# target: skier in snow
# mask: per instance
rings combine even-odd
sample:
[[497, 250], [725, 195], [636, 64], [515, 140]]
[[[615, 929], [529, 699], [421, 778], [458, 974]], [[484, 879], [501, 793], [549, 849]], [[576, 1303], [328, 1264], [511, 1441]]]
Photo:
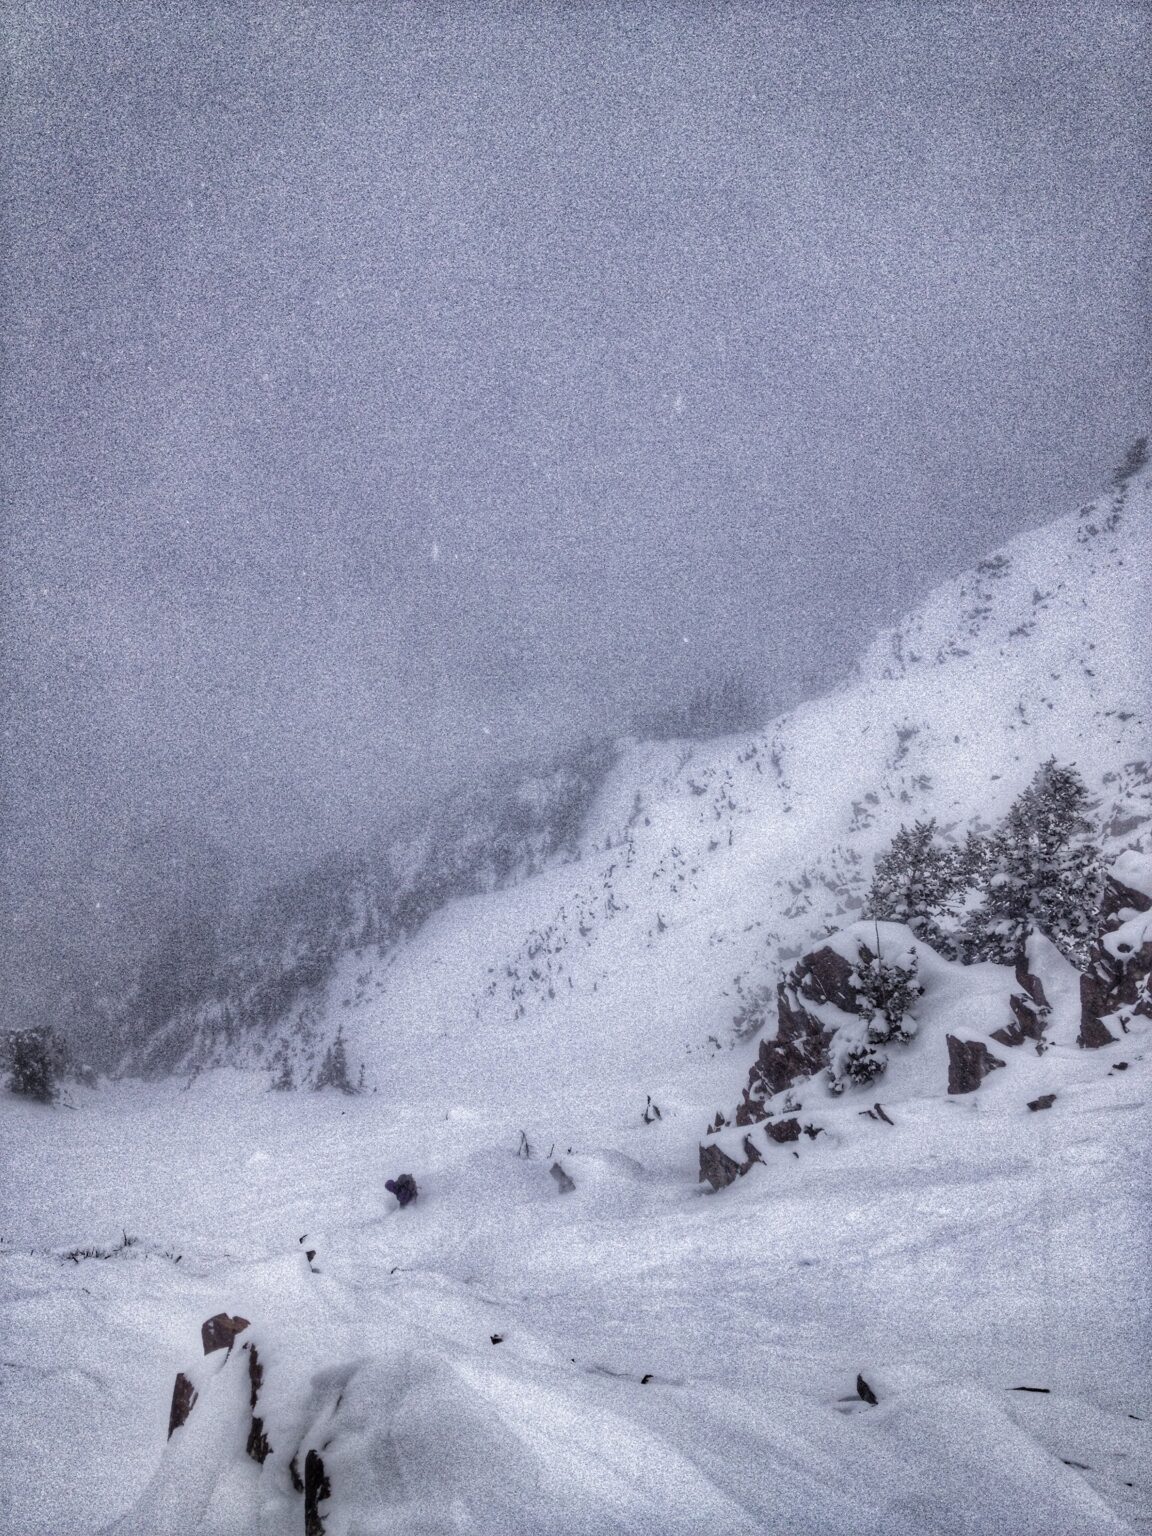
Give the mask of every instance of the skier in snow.
[[414, 1178], [409, 1174], [401, 1174], [395, 1180], [388, 1179], [385, 1184], [385, 1188], [396, 1197], [398, 1205], [402, 1208], [415, 1201], [417, 1197], [417, 1187]]

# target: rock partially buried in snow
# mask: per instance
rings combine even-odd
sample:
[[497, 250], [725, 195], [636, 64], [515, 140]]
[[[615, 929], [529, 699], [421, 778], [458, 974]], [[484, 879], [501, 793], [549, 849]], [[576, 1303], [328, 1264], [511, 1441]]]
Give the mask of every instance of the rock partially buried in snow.
[[272, 1449], [264, 1428], [263, 1418], [256, 1411], [264, 1378], [263, 1367], [254, 1342], [244, 1346], [248, 1351], [248, 1364], [250, 1388], [249, 1403], [251, 1414], [251, 1421], [246, 1450], [249, 1457], [262, 1465], [270, 1454]]
[[1041, 1042], [1044, 1034], [1044, 1028], [1051, 1011], [1041, 980], [1030, 971], [1026, 958], [1022, 956], [1016, 961], [1015, 974], [1020, 990], [1012, 993], [1009, 1002], [1013, 1017], [1010, 1023], [992, 1032], [991, 1038], [1006, 1046], [1019, 1046], [1026, 1040]]
[[559, 1193], [564, 1194], [574, 1191], [576, 1187], [575, 1182], [564, 1169], [560, 1162], [556, 1161], [551, 1165], [550, 1172], [558, 1186]]
[[220, 1349], [230, 1349], [237, 1335], [249, 1327], [249, 1320], [239, 1316], [231, 1316], [222, 1312], [206, 1320], [202, 1326], [201, 1331], [204, 1355], [208, 1355]]
[[730, 1157], [715, 1143], [700, 1146], [700, 1164], [699, 1183], [708, 1182], [714, 1191], [718, 1191], [734, 1182], [741, 1172], [740, 1165]]
[[1007, 1065], [1004, 1061], [992, 1055], [983, 1041], [975, 1040], [965, 1041], [949, 1034], [946, 1038], [949, 1053], [948, 1094], [953, 1095], [966, 1094], [977, 1090], [985, 1077], [993, 1070]]
[[847, 1084], [867, 1081], [883, 1072], [888, 1062], [883, 1047], [890, 1042], [908, 1042], [917, 1030], [912, 1006], [924, 990], [916, 979], [917, 945], [912, 931], [898, 923], [855, 924], [829, 935], [826, 943], [802, 957], [777, 986], [778, 1029], [774, 1038], [762, 1040], [734, 1121], [741, 1127], [765, 1120], [767, 1100], [783, 1090], [827, 1070], [834, 1093], [842, 1092]]
[[1055, 1101], [1057, 1096], [1054, 1092], [1039, 1096], [1037, 1099], [1028, 1102], [1027, 1106], [1030, 1111], [1038, 1111], [1050, 1108]]
[[325, 1536], [326, 1524], [319, 1505], [331, 1499], [332, 1489], [323, 1460], [318, 1451], [313, 1448], [308, 1450], [305, 1462], [304, 1491], [305, 1507], [305, 1536]]
[[167, 1438], [171, 1438], [176, 1429], [182, 1427], [187, 1421], [198, 1395], [190, 1379], [181, 1371], [176, 1377], [171, 1404]]
[[832, 1032], [810, 1005], [832, 1004], [843, 1012], [853, 1014], [858, 1011], [858, 994], [852, 982], [854, 964], [828, 944], [803, 957], [778, 985], [778, 1029], [775, 1038], [762, 1041], [743, 1098], [735, 1117], [737, 1126], [752, 1124], [764, 1119], [763, 1101], [800, 1079], [811, 1076], [827, 1064], [827, 1046]]
[[801, 1128], [799, 1120], [795, 1118], [789, 1118], [784, 1120], [769, 1122], [764, 1125], [764, 1133], [773, 1141], [782, 1144], [798, 1141], [801, 1134]]

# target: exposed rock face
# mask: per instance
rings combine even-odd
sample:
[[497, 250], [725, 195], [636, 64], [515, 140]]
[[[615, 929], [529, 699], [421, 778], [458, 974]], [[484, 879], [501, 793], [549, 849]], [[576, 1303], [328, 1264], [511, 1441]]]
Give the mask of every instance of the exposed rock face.
[[1089, 966], [1080, 983], [1081, 1019], [1078, 1043], [1082, 1048], [1100, 1048], [1120, 1038], [1109, 1025], [1123, 1031], [1128, 1020], [1135, 1015], [1152, 1016], [1152, 921], [1140, 920], [1152, 910], [1152, 897], [1111, 874], [1107, 877], [1101, 911], [1101, 931], [1091, 950]]
[[248, 1364], [250, 1387], [250, 1399], [251, 1423], [246, 1448], [248, 1456], [262, 1465], [271, 1452], [271, 1446], [264, 1431], [263, 1418], [256, 1413], [259, 1395], [263, 1382], [263, 1368], [255, 1344], [250, 1344], [246, 1347], [249, 1352]]
[[189, 1378], [181, 1372], [176, 1376], [171, 1405], [167, 1439], [171, 1439], [172, 1434], [187, 1421], [197, 1397], [197, 1392]]
[[1054, 1092], [1039, 1096], [1037, 1099], [1028, 1102], [1027, 1106], [1030, 1111], [1038, 1111], [1050, 1108], [1055, 1101], [1057, 1096]]
[[798, 1141], [801, 1133], [800, 1121], [794, 1117], [784, 1120], [766, 1123], [764, 1127], [765, 1134], [773, 1141], [783, 1144]]
[[1019, 991], [1013, 993], [1009, 999], [1013, 1017], [1011, 1022], [992, 1033], [992, 1038], [1007, 1046], [1018, 1046], [1028, 1039], [1038, 1042], [1042, 1039], [1045, 1025], [1051, 1011], [1040, 979], [1029, 970], [1026, 958], [1020, 955], [1016, 962], [1015, 973]]
[[304, 1489], [305, 1511], [305, 1536], [323, 1536], [326, 1530], [324, 1519], [319, 1509], [320, 1503], [331, 1497], [331, 1487], [321, 1456], [314, 1448], [307, 1452], [305, 1464]]
[[778, 986], [778, 1031], [775, 1039], [762, 1041], [741, 1103], [736, 1112], [736, 1125], [746, 1126], [764, 1120], [764, 1101], [799, 1079], [812, 1075], [827, 1065], [829, 1041], [833, 1032], [804, 1003], [831, 1003], [849, 1015], [859, 1012], [859, 995], [851, 980], [855, 970], [851, 962], [827, 945], [803, 957]]
[[741, 1166], [714, 1143], [700, 1146], [700, 1172], [698, 1182], [708, 1182], [715, 1192], [734, 1182], [741, 1172]]
[[241, 1317], [220, 1313], [206, 1320], [202, 1326], [203, 1354], [208, 1355], [222, 1348], [230, 1348], [237, 1335], [249, 1326], [248, 1320]]
[[994, 1069], [1006, 1066], [1005, 1062], [993, 1056], [982, 1041], [963, 1041], [949, 1034], [946, 1038], [949, 1054], [948, 1093], [952, 1095], [969, 1093], [978, 1089], [983, 1079]]

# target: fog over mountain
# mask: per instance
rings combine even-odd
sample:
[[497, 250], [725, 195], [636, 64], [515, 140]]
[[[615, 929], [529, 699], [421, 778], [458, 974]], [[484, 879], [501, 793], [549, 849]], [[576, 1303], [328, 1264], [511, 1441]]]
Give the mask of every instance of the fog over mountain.
[[361, 840], [429, 789], [635, 721], [717, 675], [745, 678], [768, 716], [834, 680], [870, 633], [983, 552], [1094, 493], [1148, 419], [1149, 12], [1143, 4], [535, 4], [17, 3], [5, 13], [4, 499], [3, 690], [5, 1014], [14, 1021], [39, 1008], [48, 956], [64, 934], [84, 952], [145, 920], [167, 870], [192, 876], [223, 847], [243, 876]]

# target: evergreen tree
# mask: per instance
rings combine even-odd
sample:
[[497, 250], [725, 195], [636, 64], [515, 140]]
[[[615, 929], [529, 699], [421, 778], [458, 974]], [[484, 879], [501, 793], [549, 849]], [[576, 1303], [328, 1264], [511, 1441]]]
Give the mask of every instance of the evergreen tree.
[[1014, 963], [1023, 955], [1029, 934], [1037, 930], [1045, 934], [1070, 961], [1085, 968], [1103, 888], [1103, 858], [1092, 836], [1088, 791], [1074, 768], [1051, 759], [1044, 763], [1010, 810], [1003, 824], [987, 841], [986, 858], [980, 880], [982, 902], [965, 923], [966, 958]]
[[314, 1082], [315, 1089], [319, 1090], [330, 1086], [350, 1095], [356, 1092], [349, 1078], [345, 1039], [341, 1025], [334, 1040], [328, 1047]]
[[657, 740], [684, 738], [700, 740], [758, 729], [771, 712], [760, 693], [747, 679], [735, 673], [710, 677], [702, 682], [685, 698], [668, 704], [638, 718], [636, 725], [638, 734]]
[[286, 1053], [279, 1060], [279, 1067], [272, 1083], [273, 1090], [281, 1091], [291, 1091], [295, 1089], [296, 1083], [291, 1061]]
[[920, 940], [951, 956], [953, 945], [938, 920], [956, 917], [955, 901], [964, 883], [964, 861], [959, 851], [937, 843], [935, 819], [926, 823], [917, 821], [911, 830], [902, 825], [887, 853], [878, 858], [871, 886], [861, 914], [866, 918], [906, 923]]
[[860, 944], [855, 980], [859, 1001], [859, 1013], [867, 1025], [867, 1041], [873, 1045], [895, 1041], [905, 1043], [914, 1037], [916, 1028], [912, 1013], [915, 1002], [925, 991], [918, 979], [918, 965], [915, 952], [910, 949], [896, 959], [873, 954], [866, 944]]
[[44, 1103], [54, 1103], [59, 1094], [58, 1077], [62, 1054], [51, 1029], [45, 1026], [22, 1030], [10, 1031], [5, 1042], [5, 1062], [10, 1075], [10, 1088], [13, 1093]]
[[893, 957], [881, 957], [861, 942], [852, 981], [858, 996], [858, 1012], [836, 1029], [829, 1044], [828, 1085], [833, 1094], [841, 1095], [849, 1084], [863, 1086], [884, 1073], [888, 1064], [887, 1044], [905, 1044], [914, 1038], [918, 1027], [913, 1008], [925, 989], [918, 979], [916, 953], [911, 948]]

